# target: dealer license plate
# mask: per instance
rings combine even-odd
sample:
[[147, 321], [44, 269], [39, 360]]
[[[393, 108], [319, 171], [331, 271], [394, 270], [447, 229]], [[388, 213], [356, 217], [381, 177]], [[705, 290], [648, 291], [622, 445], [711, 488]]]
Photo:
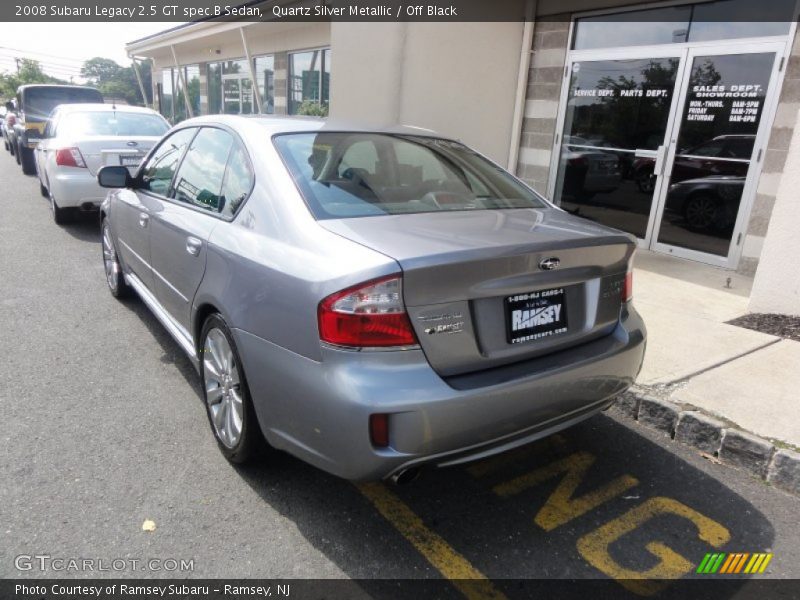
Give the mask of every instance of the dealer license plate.
[[523, 343], [566, 333], [568, 329], [565, 292], [563, 288], [536, 291], [510, 296], [505, 299], [507, 341], [512, 344]]

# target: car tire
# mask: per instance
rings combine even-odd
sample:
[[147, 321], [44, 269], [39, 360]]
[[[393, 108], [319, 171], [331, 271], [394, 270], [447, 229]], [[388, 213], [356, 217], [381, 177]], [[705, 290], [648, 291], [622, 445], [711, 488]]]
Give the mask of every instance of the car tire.
[[684, 217], [689, 229], [693, 231], [710, 231], [716, 228], [719, 218], [720, 204], [718, 199], [714, 196], [710, 194], [700, 193], [689, 198], [684, 206]]
[[101, 242], [106, 280], [109, 290], [114, 297], [120, 299], [128, 298], [133, 295], [133, 291], [125, 280], [121, 264], [118, 257], [108, 221], [104, 219], [101, 224]]
[[52, 194], [48, 194], [50, 201], [50, 209], [54, 222], [58, 225], [64, 225], [74, 221], [75, 211], [73, 208], [65, 208], [59, 207]]
[[19, 157], [22, 170], [25, 175], [32, 175], [36, 174], [36, 167], [33, 150], [23, 147], [19, 149]]
[[48, 199], [50, 195], [48, 190], [40, 180], [40, 194], [44, 197]]
[[638, 188], [641, 193], [652, 194], [655, 188], [655, 176], [653, 172], [647, 171], [642, 171], [636, 174], [635, 179]]
[[211, 428], [221, 452], [231, 463], [242, 464], [253, 460], [266, 446], [252, 403], [242, 364], [230, 329], [222, 317], [215, 313], [207, 318], [202, 328], [198, 353], [204, 403]]

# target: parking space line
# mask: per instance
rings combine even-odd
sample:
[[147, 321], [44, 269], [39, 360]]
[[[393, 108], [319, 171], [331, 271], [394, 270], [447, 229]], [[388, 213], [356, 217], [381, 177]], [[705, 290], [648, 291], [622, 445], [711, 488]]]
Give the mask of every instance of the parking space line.
[[367, 497], [384, 518], [398, 530], [405, 539], [413, 545], [416, 550], [469, 600], [489, 599], [505, 600], [505, 595], [496, 589], [488, 578], [478, 570], [464, 557], [454, 549], [440, 536], [426, 527], [421, 518], [414, 513], [411, 508], [381, 483], [368, 483], [357, 486], [361, 493]]

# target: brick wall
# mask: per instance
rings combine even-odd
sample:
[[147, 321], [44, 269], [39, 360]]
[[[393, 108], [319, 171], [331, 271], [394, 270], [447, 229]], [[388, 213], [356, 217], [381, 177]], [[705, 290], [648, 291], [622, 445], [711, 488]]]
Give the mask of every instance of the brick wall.
[[565, 64], [570, 23], [568, 16], [563, 15], [538, 21], [534, 24], [533, 49], [528, 76], [528, 82], [517, 170], [518, 175], [541, 194], [546, 194], [562, 81]]
[[746, 274], [755, 273], [774, 204], [778, 186], [786, 159], [793, 130], [796, 124], [798, 111], [800, 107], [800, 39], [796, 35], [787, 64], [783, 67], [786, 71], [779, 98], [779, 102], [763, 160], [761, 176], [759, 180], [756, 195], [749, 218], [742, 254], [737, 271]]

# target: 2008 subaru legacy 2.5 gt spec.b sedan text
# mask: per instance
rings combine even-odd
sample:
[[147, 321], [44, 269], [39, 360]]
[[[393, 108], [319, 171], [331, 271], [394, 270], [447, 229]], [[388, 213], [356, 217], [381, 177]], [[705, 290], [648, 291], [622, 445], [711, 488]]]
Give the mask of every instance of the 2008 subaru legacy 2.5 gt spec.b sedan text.
[[223, 453], [234, 463], [248, 459], [263, 440], [327, 471], [352, 480], [409, 479], [419, 465], [451, 465], [491, 455], [541, 438], [600, 411], [633, 382], [642, 364], [646, 331], [631, 302], [632, 237], [570, 215], [548, 203], [508, 173], [460, 143], [417, 128], [368, 129], [309, 119], [209, 116], [187, 120], [171, 130], [132, 176], [125, 167], [109, 166], [98, 171], [101, 185], [113, 188], [101, 208], [103, 254], [108, 285], [116, 297], [135, 290], [192, 359], [200, 372], [210, 424]]

